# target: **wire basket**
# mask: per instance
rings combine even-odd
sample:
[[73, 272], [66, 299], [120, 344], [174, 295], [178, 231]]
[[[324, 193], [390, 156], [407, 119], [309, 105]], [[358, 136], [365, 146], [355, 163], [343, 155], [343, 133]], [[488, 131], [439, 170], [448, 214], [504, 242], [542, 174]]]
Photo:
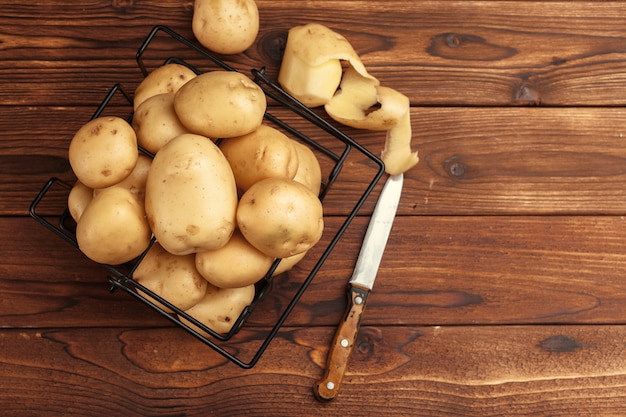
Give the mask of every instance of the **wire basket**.
[[[268, 98], [268, 107], [263, 121], [284, 131], [287, 135], [309, 146], [325, 164], [323, 182], [319, 197], [324, 207], [325, 215], [328, 209], [327, 195], [347, 175], [346, 161], [356, 156], [358, 163], [368, 167], [368, 177], [360, 180], [367, 185], [360, 190], [347, 215], [342, 215], [339, 228], [330, 238], [325, 239], [325, 246], [317, 250], [314, 259], [308, 259], [310, 267], [299, 282], [293, 284], [288, 300], [280, 310], [273, 313], [277, 318], [274, 324], [260, 335], [257, 331], [253, 341], [255, 346], [248, 353], [245, 358], [228, 344], [231, 338], [238, 333], [267, 294], [272, 291], [273, 283], [278, 277], [273, 274], [280, 260], [276, 260], [265, 276], [256, 285], [255, 299], [239, 316], [228, 334], [218, 333], [179, 309], [132, 278], [133, 272], [142, 260], [149, 248], [137, 259], [124, 265], [102, 265], [108, 273], [108, 278], [112, 292], [121, 289], [187, 331], [208, 346], [242, 368], [249, 369], [255, 365], [301, 298], [384, 173], [384, 165], [382, 161], [327, 120], [295, 99], [267, 77], [266, 70], [251, 70], [251, 77], [262, 89]], [[235, 69], [201, 47], [183, 37], [166, 26], [159, 25], [154, 27], [137, 51], [136, 62], [145, 77], [149, 72], [144, 57], [158, 37], [166, 36], [173, 45], [167, 59], [161, 59], [161, 63], [177, 62], [186, 65], [198, 74], [206, 70], [200, 69], [178, 53], [191, 51], [200, 62], [209, 63], [211, 69], [231, 71]], [[30, 206], [30, 215], [41, 224], [78, 249], [75, 234], [75, 224], [67, 207], [59, 214], [52, 216], [39, 214], [38, 209], [51, 194], [58, 196], [59, 192], [66, 199], [74, 183], [54, 177], [47, 181]], [[133, 112], [133, 101], [131, 96], [121, 84], [115, 84], [109, 91], [91, 118], [99, 117], [106, 111], [122, 111], [119, 106], [112, 106], [111, 102], [120, 98], [128, 107], [127, 121], [132, 122]], [[292, 123], [284, 122], [285, 117], [277, 117], [275, 113], [287, 114]], [[164, 49], [156, 48], [158, 54], [164, 54]], [[171, 312], [165, 311], [161, 306], [169, 308]], [[153, 155], [140, 148], [146, 155]]]

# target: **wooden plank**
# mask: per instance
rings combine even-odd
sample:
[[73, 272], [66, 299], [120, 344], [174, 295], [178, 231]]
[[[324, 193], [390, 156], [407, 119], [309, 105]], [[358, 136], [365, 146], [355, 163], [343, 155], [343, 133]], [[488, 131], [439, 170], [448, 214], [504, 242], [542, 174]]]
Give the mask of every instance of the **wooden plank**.
[[[626, 132], [626, 114], [621, 108], [441, 108], [420, 107], [412, 109], [413, 147], [419, 151], [421, 162], [407, 173], [403, 199], [400, 209], [401, 214], [451, 215], [520, 214], [602, 214], [620, 215], [626, 212], [626, 191], [623, 186], [626, 176], [626, 150], [624, 139]], [[91, 115], [108, 90], [90, 108], [76, 107], [64, 108], [12, 107], [5, 109], [5, 115], [16, 122], [0, 133], [0, 213], [25, 215], [29, 205], [49, 177], [58, 176], [67, 179], [73, 178], [67, 162], [67, 148], [74, 133]], [[347, 164], [345, 172], [326, 199], [327, 212], [344, 215], [350, 211], [373, 176], [372, 167], [364, 157]], [[382, 149], [385, 133], [358, 131], [339, 127], [377, 156]], [[298, 129], [307, 130], [307, 124], [285, 111], [273, 110], [276, 114]], [[328, 146], [337, 141], [320, 135], [318, 130], [315, 137]], [[373, 200], [366, 203], [365, 212], [371, 212]]]
[[[256, 46], [240, 56], [223, 58], [244, 70], [266, 67], [269, 73], [276, 73], [287, 30], [300, 23], [321, 22], [348, 36], [372, 73], [385, 84], [403, 91], [417, 105], [508, 105], [512, 104], [585, 105], [623, 105], [626, 68], [624, 42], [626, 34], [621, 18], [626, 12], [625, 2], [482, 1], [421, 2], [386, 1], [385, 8], [376, 3], [357, 1], [301, 3], [295, 9], [292, 2], [260, 0], [261, 30]], [[91, 2], [89, 7], [70, 4], [43, 13], [39, 4], [31, 2], [9, 4], [0, 24], [3, 28], [5, 49], [3, 59], [8, 70], [0, 72], [0, 83], [13, 86], [11, 94], [3, 96], [1, 104], [32, 104], [45, 105], [90, 104], [89, 96], [102, 87], [118, 81], [134, 86], [140, 74], [134, 61], [135, 52], [154, 24], [167, 24], [191, 39], [191, 4], [170, 0], [158, 4]]]
[[[539, 217], [472, 217], [402, 216], [397, 219], [364, 320], [368, 325], [434, 325], [572, 323], [623, 323], [626, 319], [623, 302], [626, 297], [626, 256], [622, 250], [626, 234], [622, 216]], [[32, 220], [24, 218], [0, 218], [0, 234], [13, 237], [0, 241], [0, 250], [3, 254], [0, 315], [3, 325], [10, 327], [82, 327], [99, 326], [105, 323], [110, 326], [166, 326], [170, 323], [122, 292], [109, 294], [105, 270], [85, 258], [74, 248]], [[345, 307], [345, 290], [365, 231], [367, 217], [359, 217], [354, 221], [290, 315], [287, 323], [294, 326], [332, 326], [339, 321]], [[276, 281], [273, 288], [249, 319], [248, 325], [254, 327], [273, 325], [292, 299], [340, 224], [339, 218], [329, 218], [324, 241], [287, 276]]]
[[243, 414], [292, 416], [335, 415], [381, 415], [432, 416], [449, 415], [478, 416], [525, 415], [541, 416], [570, 415], [618, 416], [623, 413], [626, 362], [622, 341], [626, 335], [625, 326], [437, 327], [388, 326], [383, 328], [366, 326], [362, 329], [338, 398], [333, 403], [321, 404], [313, 398], [312, 385], [321, 375], [333, 328], [285, 328], [279, 335], [256, 367], [249, 371], [239, 369], [200, 344], [181, 336], [177, 329], [56, 329], [1, 331], [0, 403], [5, 416], [23, 415], [25, 409], [36, 415], [52, 414], [106, 416], [239, 415]]

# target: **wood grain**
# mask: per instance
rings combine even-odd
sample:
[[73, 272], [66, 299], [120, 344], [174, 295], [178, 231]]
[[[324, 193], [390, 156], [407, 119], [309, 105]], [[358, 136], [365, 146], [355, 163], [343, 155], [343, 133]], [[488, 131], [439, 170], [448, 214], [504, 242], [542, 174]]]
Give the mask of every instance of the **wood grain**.
[[[221, 360], [201, 345], [180, 335], [180, 329], [53, 329], [4, 331], [1, 339], [5, 348], [0, 351], [2, 363], [3, 415], [16, 416], [27, 410], [34, 415], [109, 415], [144, 416], [266, 415], [297, 416], [319, 413], [326, 415], [352, 415], [356, 409], [361, 416], [388, 413], [410, 416], [456, 415], [471, 416], [529, 415], [538, 416], [565, 415], [590, 415], [619, 416], [623, 410], [626, 365], [622, 343], [626, 331], [623, 326], [409, 327], [363, 327], [338, 399], [322, 406], [312, 398], [311, 387], [321, 371], [332, 328], [284, 328], [261, 362], [252, 371], [244, 373], [234, 365]], [[299, 365], [289, 369], [281, 358], [286, 357]], [[48, 358], [42, 367], [42, 358]]]

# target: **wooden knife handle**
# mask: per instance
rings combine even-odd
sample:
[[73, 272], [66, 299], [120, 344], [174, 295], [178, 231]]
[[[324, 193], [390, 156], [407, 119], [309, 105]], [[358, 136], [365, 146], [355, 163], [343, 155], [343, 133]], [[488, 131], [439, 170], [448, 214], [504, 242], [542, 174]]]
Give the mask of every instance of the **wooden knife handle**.
[[329, 401], [335, 398], [342, 381], [349, 357], [355, 343], [360, 325], [362, 315], [364, 311], [369, 290], [352, 285], [350, 285], [348, 293], [348, 304], [344, 318], [340, 323], [336, 332], [328, 354], [326, 370], [323, 378], [314, 385], [314, 392], [317, 399], [321, 401]]

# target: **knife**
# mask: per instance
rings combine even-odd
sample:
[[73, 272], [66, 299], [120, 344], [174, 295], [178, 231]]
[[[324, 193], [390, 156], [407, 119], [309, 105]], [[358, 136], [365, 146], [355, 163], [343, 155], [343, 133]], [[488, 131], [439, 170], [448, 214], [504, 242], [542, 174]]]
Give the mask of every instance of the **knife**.
[[356, 340], [367, 299], [372, 289], [394, 220], [402, 191], [403, 181], [403, 173], [388, 178], [382, 190], [367, 229], [354, 271], [348, 286], [348, 305], [344, 316], [338, 327], [328, 354], [326, 369], [323, 377], [314, 386], [314, 394], [319, 401], [330, 401], [336, 397], [351, 353]]

